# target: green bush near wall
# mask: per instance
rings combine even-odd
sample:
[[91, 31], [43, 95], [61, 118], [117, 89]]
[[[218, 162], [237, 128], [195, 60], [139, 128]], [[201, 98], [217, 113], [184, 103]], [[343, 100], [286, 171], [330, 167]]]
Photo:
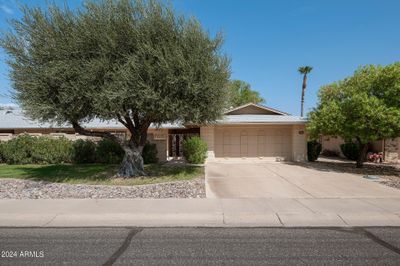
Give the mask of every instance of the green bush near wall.
[[3, 153], [3, 149], [2, 151], [4, 143], [0, 141], [0, 163], [5, 163], [5, 159]]
[[183, 151], [185, 158], [189, 163], [198, 164], [202, 164], [204, 163], [207, 156], [207, 150], [208, 148], [206, 142], [201, 139], [202, 138], [195, 136], [197, 137], [191, 137], [183, 141]]
[[342, 144], [340, 146], [341, 150], [343, 154], [347, 159], [355, 161], [356, 160], [357, 160], [360, 153], [360, 151], [359, 146], [355, 143], [349, 141]]
[[113, 164], [117, 164], [121, 163], [122, 160], [124, 155], [124, 151], [119, 144], [115, 142], [108, 139], [101, 139], [97, 144], [95, 158], [96, 156], [96, 161], [100, 163]]
[[31, 156], [34, 163], [45, 164], [67, 163], [71, 163], [71, 156], [73, 152], [73, 146], [70, 140], [69, 140], [64, 137], [58, 138], [40, 137], [34, 139]]
[[52, 164], [57, 163], [67, 163], [71, 162], [71, 156], [73, 149], [72, 142], [63, 137], [56, 139], [45, 137], [35, 137], [24, 134], [10, 140], [1, 144], [1, 156], [3, 161], [9, 164], [44, 164], [48, 163]]
[[[50, 164], [73, 163], [79, 164], [90, 163], [118, 164], [122, 162], [124, 152], [119, 144], [107, 139], [103, 139], [97, 142], [89, 140], [81, 140], [71, 141], [64, 137], [58, 138], [52, 138], [43, 136], [37, 137], [24, 134], [16, 137], [8, 141], [0, 142], [0, 163], [15, 164]], [[143, 159], [145, 164], [154, 163], [158, 162], [156, 145], [151, 143], [146, 143], [142, 153]]]
[[317, 141], [316, 140], [312, 140], [307, 142], [307, 157], [308, 161], [313, 162], [317, 160], [320, 154], [322, 149], [322, 145]]
[[72, 161], [77, 164], [90, 163], [95, 163], [96, 161], [96, 143], [90, 140], [81, 140], [81, 139], [73, 142], [73, 152]]

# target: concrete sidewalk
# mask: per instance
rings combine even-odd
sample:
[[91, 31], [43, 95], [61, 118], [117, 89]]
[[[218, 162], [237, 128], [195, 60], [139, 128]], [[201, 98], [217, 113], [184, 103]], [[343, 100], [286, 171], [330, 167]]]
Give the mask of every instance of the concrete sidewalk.
[[261, 226], [280, 227], [308, 226], [312, 227], [329, 226], [400, 226], [400, 198], [363, 198], [341, 199], [264, 199], [96, 199], [24, 200], [0, 200], [0, 226], [7, 227], [52, 227], [129, 226], [151, 227], [182, 226], [229, 227], [233, 226], [246, 227]]

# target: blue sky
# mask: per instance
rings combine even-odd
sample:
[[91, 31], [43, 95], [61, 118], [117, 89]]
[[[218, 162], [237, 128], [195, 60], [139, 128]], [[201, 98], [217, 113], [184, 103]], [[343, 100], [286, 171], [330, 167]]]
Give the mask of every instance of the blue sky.
[[[231, 58], [232, 79], [241, 79], [251, 84], [252, 88], [258, 90], [266, 100], [266, 105], [294, 114], [299, 114], [302, 76], [296, 72], [299, 66], [310, 65], [315, 68], [309, 77], [305, 107], [308, 112], [316, 103], [318, 90], [321, 86], [351, 75], [358, 66], [366, 64], [389, 64], [400, 60], [400, 17], [397, 13], [400, 9], [400, 0], [337, 0], [333, 1], [267, 0], [174, 0], [172, 2], [178, 12], [198, 18], [202, 24], [212, 35], [219, 31], [223, 32], [226, 40], [223, 49]], [[12, 91], [8, 79], [8, 71], [4, 62], [5, 56], [4, 51], [0, 51], [0, 104], [13, 102], [9, 96]], [[16, 18], [20, 15], [17, 6], [17, 1], [0, 0], [0, 30], [7, 29], [7, 19]], [[20, 1], [35, 5], [45, 6], [46, 0]], [[67, 1], [72, 8], [80, 5], [80, 0]], [[65, 1], [54, 1], [60, 5]]]

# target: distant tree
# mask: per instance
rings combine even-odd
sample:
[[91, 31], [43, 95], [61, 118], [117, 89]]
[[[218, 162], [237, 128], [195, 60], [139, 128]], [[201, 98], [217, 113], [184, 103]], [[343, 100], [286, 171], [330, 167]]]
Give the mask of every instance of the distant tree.
[[[144, 1], [136, 0], [101, 0], [99, 1], [87, 1], [81, 9], [72, 11], [68, 9], [51, 6], [45, 11], [38, 8], [23, 7], [23, 19], [12, 22], [13, 30], [2, 37], [1, 44], [10, 56], [11, 77], [16, 99], [30, 118], [55, 123], [70, 123], [77, 132], [84, 135], [104, 137], [118, 142], [126, 152], [118, 175], [125, 177], [143, 175], [144, 171], [141, 153], [147, 139], [147, 130], [151, 124], [157, 125], [169, 121], [187, 122], [200, 124], [214, 121], [220, 117], [225, 103], [225, 88], [229, 78], [229, 60], [219, 51], [223, 42], [221, 35], [211, 38], [196, 19], [176, 15], [172, 7], [155, 0]], [[126, 141], [106, 132], [88, 130], [81, 125], [96, 118], [106, 120], [117, 120], [129, 130], [130, 138]]]
[[319, 90], [319, 102], [317, 107], [313, 111], [309, 113], [309, 120], [308, 129], [312, 137], [316, 139], [320, 134], [327, 135], [340, 136], [345, 140], [354, 141], [358, 144], [360, 152], [357, 161], [357, 167], [362, 167], [365, 159], [369, 143], [378, 140], [388, 138], [392, 138], [400, 136], [400, 62], [395, 64], [384, 66], [378, 66], [370, 65], [359, 68], [354, 75], [343, 80], [323, 87]]
[[264, 103], [265, 101], [260, 95], [259, 91], [252, 90], [250, 84], [247, 83], [241, 80], [233, 80], [228, 83], [228, 92], [229, 96], [228, 103], [228, 107], [235, 107], [248, 103]]
[[303, 66], [298, 68], [298, 72], [303, 75], [302, 89], [301, 100], [301, 117], [303, 117], [304, 111], [304, 100], [305, 92], [307, 85], [307, 75], [311, 72], [313, 68], [310, 66]]

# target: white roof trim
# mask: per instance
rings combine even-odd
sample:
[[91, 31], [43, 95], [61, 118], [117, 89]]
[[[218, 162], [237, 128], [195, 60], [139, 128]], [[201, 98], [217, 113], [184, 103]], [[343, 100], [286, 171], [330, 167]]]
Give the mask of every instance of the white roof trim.
[[231, 109], [223, 113], [227, 115], [228, 114], [231, 112], [242, 109], [249, 106], [253, 106], [261, 109], [276, 113], [282, 115], [290, 115], [287, 113], [283, 112], [276, 109], [259, 104], [252, 103], [249, 103], [242, 105]]

